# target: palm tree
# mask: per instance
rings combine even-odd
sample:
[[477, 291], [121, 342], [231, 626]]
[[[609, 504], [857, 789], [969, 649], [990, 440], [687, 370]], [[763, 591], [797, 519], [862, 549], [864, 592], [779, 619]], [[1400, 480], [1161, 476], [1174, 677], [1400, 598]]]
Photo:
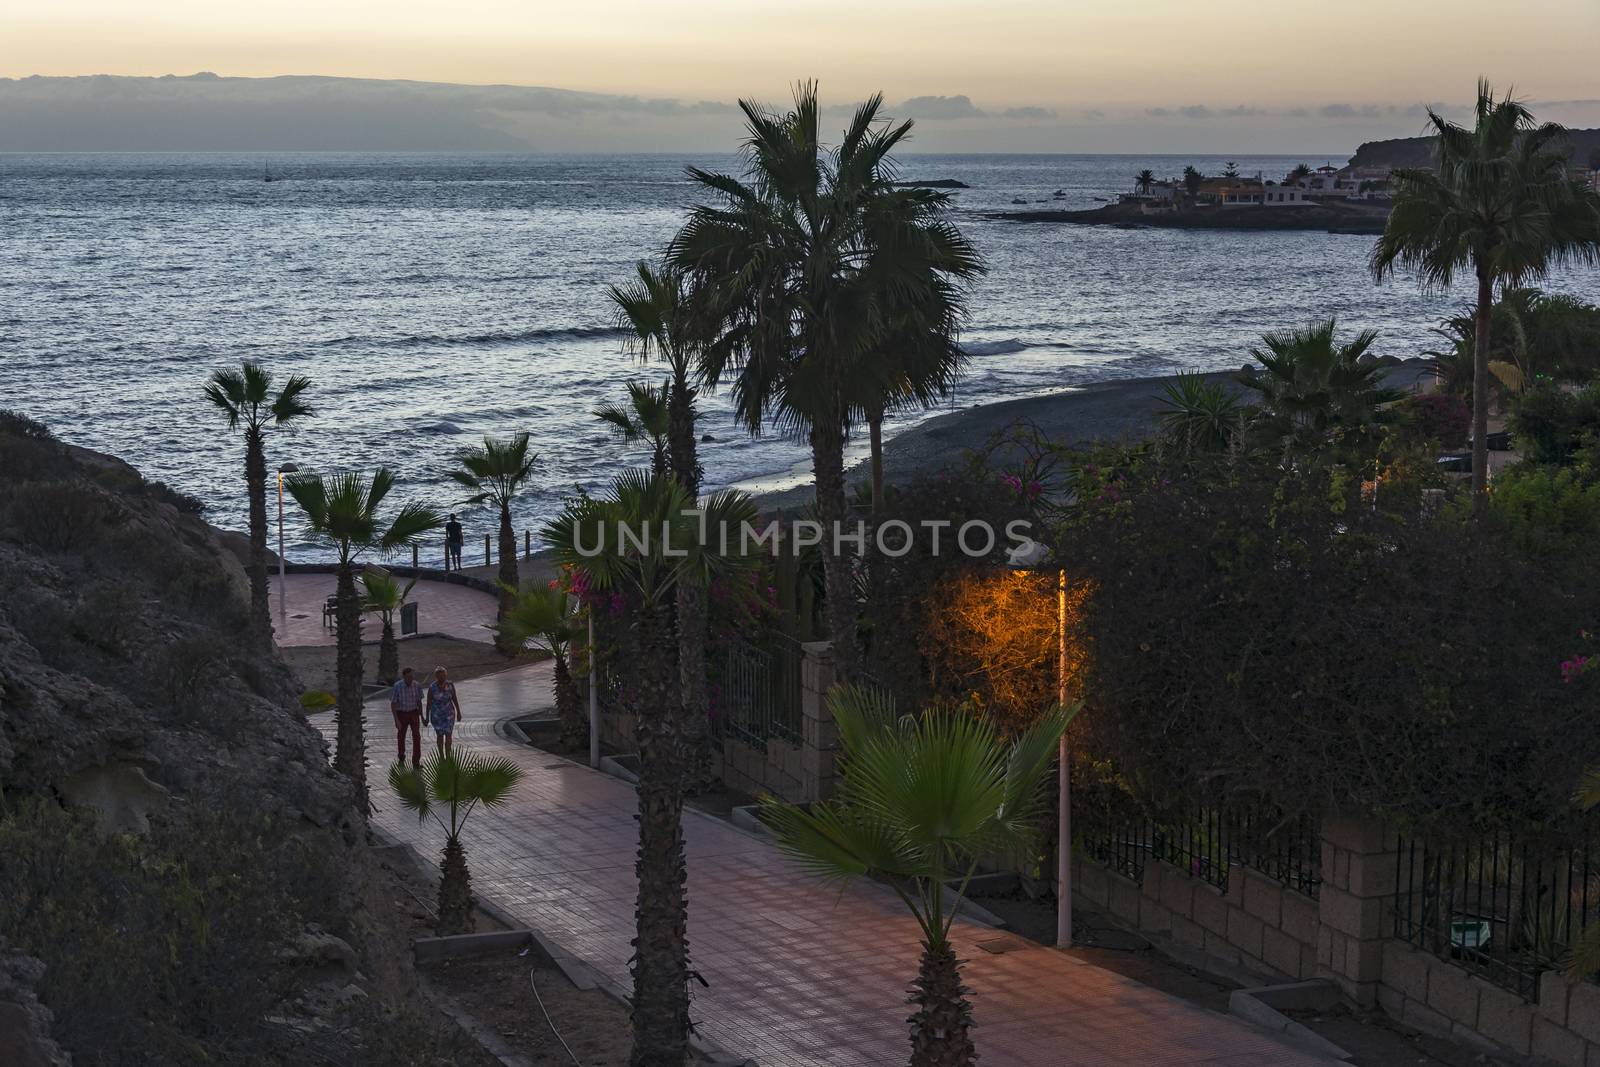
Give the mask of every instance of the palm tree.
[[1294, 167], [1289, 173], [1286, 179], [1286, 184], [1294, 184], [1310, 176], [1312, 171], [1308, 164], [1302, 162]]
[[[981, 260], [948, 219], [949, 195], [935, 190], [895, 187], [890, 153], [909, 135], [911, 121], [889, 126], [880, 116], [882, 96], [875, 95], [859, 107], [837, 146], [825, 149], [820, 139], [820, 107], [813, 83], [798, 87], [793, 111], [781, 115], [742, 100], [748, 130], [744, 179], [690, 168], [690, 174], [716, 201], [695, 208], [669, 248], [668, 262], [689, 275], [725, 328], [703, 354], [707, 382], [733, 375], [732, 395], [738, 419], [754, 434], [771, 422], [781, 431], [806, 436], [811, 447], [819, 517], [826, 531], [841, 530], [846, 508], [843, 457], [855, 402], [852, 390], [902, 310], [928, 298], [938, 287], [979, 273]], [[856, 667], [856, 609], [851, 564], [828, 535], [824, 554], [827, 614], [837, 662], [847, 677]]]
[[[619, 326], [626, 331], [625, 348], [644, 361], [652, 357], [665, 361], [670, 369], [667, 404], [665, 466], [693, 500], [698, 497], [702, 471], [697, 452], [695, 403], [702, 374], [702, 358], [708, 338], [705, 309], [682, 272], [669, 264], [654, 266], [641, 260], [636, 267], [636, 279], [610, 290]], [[690, 756], [686, 770], [689, 788], [696, 790], [709, 775], [711, 756], [708, 716], [709, 706], [705, 658], [707, 615], [703, 592], [695, 583], [680, 583], [676, 591], [678, 666], [683, 705], [687, 714]]]
[[[780, 847], [814, 873], [839, 882], [870, 876], [887, 882], [914, 917], [923, 937], [921, 963], [911, 999], [917, 1010], [910, 1020], [911, 1067], [970, 1067], [977, 1055], [970, 1035], [971, 1015], [949, 933], [959, 901], [982, 856], [1017, 854], [1034, 838], [1046, 807], [1041, 786], [1056, 753], [1058, 740], [1077, 708], [1054, 708], [1007, 744], [984, 719], [960, 709], [932, 709], [919, 716], [897, 717], [893, 699], [882, 692], [840, 687], [828, 696], [842, 748], [843, 782], [838, 797], [806, 809], [769, 797], [763, 800], [763, 818], [776, 830]], [[958, 882], [954, 901], [945, 898], [946, 881]]]
[[416, 812], [420, 822], [432, 816], [447, 836], [441, 856], [436, 931], [440, 937], [469, 933], [474, 931], [470, 874], [460, 836], [468, 818], [477, 807], [493, 808], [505, 802], [522, 778], [522, 769], [510, 759], [457, 749], [453, 755], [437, 754], [426, 758], [419, 768], [408, 768], [399, 761], [390, 766], [388, 778], [392, 790], [406, 808]]
[[266, 559], [267, 532], [266, 487], [267, 471], [264, 450], [264, 434], [268, 423], [280, 427], [312, 413], [312, 409], [300, 396], [311, 384], [307, 376], [291, 376], [275, 396], [272, 391], [273, 375], [258, 362], [244, 361], [239, 369], [227, 368], [214, 371], [204, 391], [207, 398], [226, 414], [230, 431], [243, 427], [246, 446], [246, 478], [248, 501], [250, 551], [248, 571], [251, 597], [251, 616], [257, 640], [264, 645], [270, 642], [272, 633]]
[[1188, 194], [1192, 197], [1197, 196], [1205, 179], [1204, 174], [1191, 165], [1186, 165], [1183, 174], [1183, 180]]
[[336, 619], [337, 733], [334, 766], [354, 782], [361, 810], [367, 811], [364, 726], [362, 716], [361, 600], [357, 597], [354, 564], [369, 551], [387, 553], [410, 545], [442, 524], [438, 513], [425, 505], [403, 504], [387, 524], [380, 518], [381, 505], [395, 485], [395, 476], [386, 468], [379, 468], [368, 482], [356, 473], [340, 473], [327, 478], [315, 473], [296, 473], [285, 483], [288, 492], [305, 513], [312, 535], [337, 553]]
[[1480, 495], [1486, 489], [1490, 334], [1495, 288], [1543, 276], [1551, 266], [1568, 261], [1600, 261], [1600, 197], [1569, 176], [1566, 129], [1553, 123], [1537, 124], [1524, 104], [1509, 98], [1497, 100], [1486, 80], [1479, 80], [1474, 128], [1466, 129], [1431, 111], [1437, 170], [1396, 170], [1393, 211], [1370, 256], [1370, 266], [1379, 281], [1398, 268], [1414, 270], [1426, 286], [1448, 287], [1458, 272], [1471, 268], [1477, 280], [1473, 374], [1473, 437], [1472, 490]]
[[1135, 178], [1136, 187], [1141, 194], [1145, 195], [1149, 195], [1150, 191], [1156, 180], [1153, 170], [1147, 168], [1139, 171]]
[[[457, 467], [449, 472], [450, 478], [473, 493], [465, 502], [473, 504], [490, 503], [499, 510], [499, 558], [498, 581], [500, 586], [497, 621], [502, 621], [511, 608], [519, 582], [516, 538], [512, 523], [511, 504], [516, 494], [531, 475], [539, 456], [530, 451], [528, 432], [521, 432], [503, 441], [486, 435], [481, 446], [468, 447], [457, 454]], [[510, 650], [501, 642], [502, 651]]]
[[1252, 422], [1259, 435], [1281, 449], [1286, 461], [1297, 455], [1314, 454], [1351, 436], [1364, 434], [1383, 418], [1379, 408], [1402, 398], [1403, 392], [1383, 386], [1383, 369], [1378, 363], [1362, 361], [1376, 339], [1376, 331], [1364, 331], [1347, 343], [1337, 343], [1335, 320], [1330, 319], [1304, 327], [1264, 335], [1265, 350], [1252, 348], [1250, 355], [1261, 365], [1257, 374], [1239, 377], [1240, 384], [1259, 395], [1260, 407]]
[[613, 404], [602, 405], [593, 411], [594, 415], [609, 426], [617, 437], [626, 443], [649, 442], [652, 448], [652, 471], [659, 476], [666, 476], [669, 469], [668, 437], [669, 431], [669, 380], [657, 387], [631, 380], [627, 385], [629, 400], [626, 407]]
[[682, 689], [675, 667], [676, 644], [671, 630], [675, 588], [685, 581], [704, 588], [715, 576], [745, 570], [754, 559], [724, 549], [720, 531], [728, 531], [732, 550], [745, 523], [754, 522], [755, 510], [747, 496], [726, 490], [701, 503], [697, 512], [695, 502], [676, 480], [632, 469], [617, 478], [605, 497], [583, 497], [571, 504], [542, 531], [561, 561], [587, 571], [592, 590], [611, 591], [623, 595], [635, 662], [630, 685], [636, 694], [635, 740], [639, 748], [637, 890], [632, 1022], [634, 1031], [633, 1061], [635, 1067], [681, 1067], [688, 1055], [689, 980], [682, 814], [687, 757]]
[[510, 644], [519, 649], [532, 645], [549, 652], [554, 662], [554, 691], [562, 745], [574, 751], [587, 744], [588, 725], [583, 713], [582, 699], [572, 673], [569, 654], [572, 643], [580, 632], [580, 625], [567, 591], [561, 588], [558, 580], [545, 587], [533, 587], [519, 592], [512, 610], [497, 626], [497, 632], [503, 633]]
[[1185, 452], [1221, 453], [1238, 443], [1242, 431], [1248, 427], [1248, 413], [1235, 392], [1219, 381], [1209, 380], [1203, 374], [1182, 372], [1165, 385], [1157, 417], [1163, 439]]
[[399, 675], [399, 660], [394, 628], [394, 617], [406, 604], [417, 579], [413, 579], [402, 587], [397, 579], [384, 569], [368, 565], [360, 576], [363, 592], [361, 608], [363, 612], [375, 612], [379, 614], [382, 626], [378, 668], [379, 680], [386, 684], [392, 683]]

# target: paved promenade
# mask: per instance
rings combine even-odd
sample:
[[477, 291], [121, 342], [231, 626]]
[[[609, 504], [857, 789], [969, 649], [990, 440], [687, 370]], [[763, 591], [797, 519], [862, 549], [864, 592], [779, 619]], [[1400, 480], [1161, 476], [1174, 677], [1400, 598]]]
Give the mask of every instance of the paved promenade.
[[[890, 891], [862, 883], [841, 892], [810, 879], [764, 839], [692, 810], [685, 815], [689, 878], [691, 960], [710, 988], [695, 987], [692, 1015], [700, 1034], [728, 1051], [754, 1058], [765, 1067], [881, 1067], [907, 1061], [906, 991], [919, 957], [916, 928]], [[632, 987], [628, 972], [634, 906], [635, 799], [631, 785], [513, 741], [496, 731], [497, 722], [550, 704], [550, 669], [547, 663], [459, 683], [464, 715], [456, 743], [500, 752], [521, 764], [526, 775], [508, 806], [474, 814], [464, 837], [475, 891], [542, 932], [625, 988]], [[1000, 931], [962, 921], [953, 931], [976, 1018], [975, 1040], [985, 1067], [1224, 1065], [1231, 1067], [1306, 1067], [1327, 1062], [1300, 1054], [1228, 1017], [1202, 1010], [1128, 979]], [[368, 711], [375, 761], [373, 779], [374, 822], [432, 859], [443, 845], [436, 825], [420, 823], [386, 795], [381, 776], [393, 750], [392, 720], [385, 706]], [[331, 739], [332, 714], [316, 719]]]
[[[331, 625], [325, 625], [322, 612], [326, 599], [336, 593], [337, 580], [334, 574], [296, 573], [285, 575], [282, 591], [275, 570], [269, 576], [269, 599], [275, 642], [284, 647], [333, 646], [337, 636]], [[409, 599], [418, 605], [419, 630], [424, 633], [440, 633], [461, 639], [483, 643], [493, 642], [493, 633], [488, 627], [496, 617], [497, 601], [493, 595], [467, 586], [423, 579], [415, 584]], [[362, 639], [375, 642], [381, 634], [381, 622], [374, 612], [363, 616]], [[286, 593], [288, 602], [280, 608], [279, 594]], [[400, 577], [401, 588], [411, 579]], [[357, 593], [362, 593], [358, 576]]]

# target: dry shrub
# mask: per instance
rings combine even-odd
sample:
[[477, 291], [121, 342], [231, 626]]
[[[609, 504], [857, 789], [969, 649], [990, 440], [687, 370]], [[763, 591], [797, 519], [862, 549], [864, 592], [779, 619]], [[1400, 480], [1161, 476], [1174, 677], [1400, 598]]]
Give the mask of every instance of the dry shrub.
[[20, 535], [23, 542], [51, 553], [77, 553], [97, 543], [108, 529], [124, 521], [127, 515], [121, 505], [101, 490], [82, 482], [37, 483], [30, 482], [15, 485], [7, 496], [6, 509], [9, 523]]

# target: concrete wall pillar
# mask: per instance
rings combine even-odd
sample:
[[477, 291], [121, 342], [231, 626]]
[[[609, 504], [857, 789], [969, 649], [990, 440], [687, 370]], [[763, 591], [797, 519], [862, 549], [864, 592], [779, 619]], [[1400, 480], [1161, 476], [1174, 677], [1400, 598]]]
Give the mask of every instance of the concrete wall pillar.
[[827, 694], [837, 681], [833, 651], [829, 642], [802, 642], [801, 681], [801, 717], [802, 737], [801, 760], [801, 787], [805, 802], [824, 800], [832, 796], [835, 786], [837, 741], [837, 729], [827, 705]]
[[1395, 835], [1379, 822], [1329, 816], [1322, 819], [1322, 877], [1318, 909], [1320, 924], [1317, 949], [1318, 974], [1337, 982], [1345, 996], [1364, 1008], [1374, 1006], [1383, 969], [1383, 945], [1388, 936], [1386, 909], [1396, 890], [1398, 858]]

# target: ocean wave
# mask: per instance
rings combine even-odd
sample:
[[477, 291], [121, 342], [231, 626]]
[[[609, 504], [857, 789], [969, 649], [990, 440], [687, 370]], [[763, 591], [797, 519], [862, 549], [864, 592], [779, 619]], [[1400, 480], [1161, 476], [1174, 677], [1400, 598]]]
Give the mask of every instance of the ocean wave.
[[365, 335], [349, 335], [320, 342], [322, 347], [377, 346], [387, 348], [413, 348], [440, 345], [506, 345], [545, 340], [579, 340], [591, 338], [620, 337], [626, 332], [616, 327], [552, 327], [453, 335], [441, 334], [419, 334], [388, 337]]
[[970, 356], [983, 356], [1009, 354], [1025, 350], [1031, 346], [1015, 338], [1003, 340], [965, 343], [960, 347]]

